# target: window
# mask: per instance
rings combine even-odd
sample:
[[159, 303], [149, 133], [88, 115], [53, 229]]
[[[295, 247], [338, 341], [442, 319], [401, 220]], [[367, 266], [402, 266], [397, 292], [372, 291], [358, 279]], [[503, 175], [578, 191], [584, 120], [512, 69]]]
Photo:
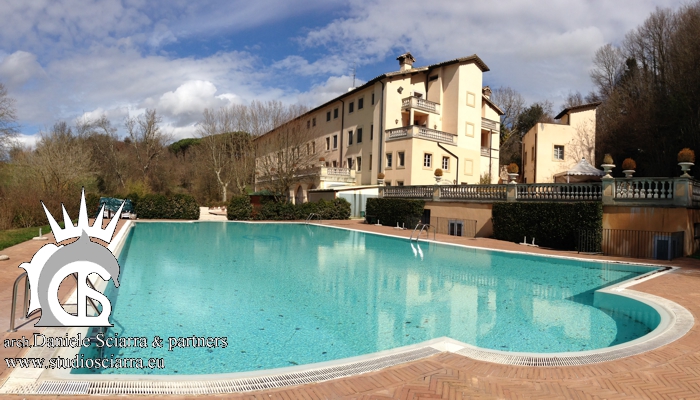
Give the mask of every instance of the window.
[[371, 98], [371, 104], [374, 105], [375, 103], [375, 95], [376, 94], [372, 93]]
[[312, 147], [312, 153], [315, 154], [316, 154], [315, 142], [313, 142], [311, 143]]
[[534, 146], [532, 146], [531, 149], [531, 161], [534, 161], [535, 156], [533, 155], [535, 154], [534, 150]]
[[315, 127], [316, 125], [316, 120], [315, 116], [312, 120], [312, 126]]
[[328, 111], [326, 117], [327, 121], [330, 121], [331, 119], [331, 113], [332, 112]]
[[311, 125], [311, 123], [308, 119], [307, 121], [307, 129], [310, 129]]
[[361, 172], [362, 163], [360, 162], [362, 161], [361, 157], [357, 157], [356, 160], [356, 168], [358, 172]]
[[526, 152], [525, 150], [524, 155], [523, 165], [527, 165], [527, 150]]
[[386, 153], [386, 166], [387, 168], [391, 168], [392, 166], [392, 153]]
[[353, 167], [353, 159], [351, 158], [347, 158], [347, 165], [349, 169], [352, 169]]
[[449, 170], [449, 157], [442, 157], [442, 169], [445, 170]]
[[370, 130], [370, 140], [373, 140], [373, 125], [371, 125]]
[[397, 186], [404, 186], [404, 181], [397, 181]]
[[361, 143], [362, 141], [362, 128], [358, 128], [357, 131], [357, 143]]
[[336, 149], [338, 146], [338, 135], [334, 135], [333, 138], [333, 149]]
[[350, 102], [348, 105], [348, 109], [349, 113], [353, 113], [354, 111], [354, 102]]
[[327, 137], [326, 140], [326, 149], [327, 151], [330, 150], [330, 137]]
[[336, 168], [337, 166], [337, 162], [335, 159], [332, 163], [333, 167]]
[[432, 168], [432, 154], [426, 153], [424, 153], [424, 167], [427, 168]]
[[371, 172], [372, 168], [372, 164], [373, 158], [371, 153], [369, 156], [369, 169]]
[[348, 145], [352, 145], [353, 143], [353, 131], [351, 130], [349, 131], [348, 132]]
[[392, 186], [391, 183], [392, 182], [388, 180], [386, 181], [385, 182], [385, 186]]
[[554, 145], [554, 159], [557, 160], [564, 160], [564, 146], [558, 145]]
[[400, 167], [404, 167], [405, 165], [404, 160], [405, 162], [405, 153], [403, 152], [398, 152], [397, 155], [397, 166]]
[[306, 150], [306, 154], [308, 154], [306, 155], [311, 154], [310, 151], [310, 143], [307, 143]]
[[360, 98], [359, 100], [358, 98], [358, 110], [363, 109], [364, 103], [364, 98]]
[[338, 108], [335, 108], [333, 111], [333, 118], [336, 119], [338, 118]]
[[449, 220], [448, 223], [448, 235], [457, 236], [463, 236], [463, 221], [457, 220]]

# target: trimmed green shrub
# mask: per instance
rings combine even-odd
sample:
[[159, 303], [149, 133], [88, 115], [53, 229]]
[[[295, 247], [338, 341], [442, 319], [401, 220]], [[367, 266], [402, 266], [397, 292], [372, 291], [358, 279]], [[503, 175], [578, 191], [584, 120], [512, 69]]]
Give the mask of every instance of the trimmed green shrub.
[[310, 213], [320, 214], [322, 219], [348, 219], [351, 212], [351, 205], [346, 199], [339, 198], [330, 201], [322, 199], [315, 203], [309, 202], [297, 205], [290, 203], [267, 201], [263, 201], [262, 205], [253, 218], [257, 220], [302, 220], [307, 218]]
[[519, 243], [527, 236], [530, 242], [532, 237], [536, 237], [536, 244], [542, 246], [565, 250], [577, 250], [579, 230], [588, 230], [598, 237], [602, 237], [602, 219], [603, 213], [602, 204], [598, 202], [560, 203], [540, 203], [524, 202], [522, 203], [494, 203], [492, 211], [493, 220], [494, 238]]
[[194, 197], [184, 194], [177, 194], [169, 196], [158, 194], [148, 194], [138, 199], [134, 205], [138, 218], [143, 219], [178, 219], [197, 220], [199, 217], [199, 207]]
[[368, 198], [366, 204], [366, 212], [367, 220], [378, 220], [382, 225], [391, 226], [406, 224], [410, 227], [419, 221], [423, 215], [425, 204], [425, 200], [394, 199], [392, 198]]
[[252, 216], [253, 207], [250, 201], [250, 197], [246, 195], [241, 195], [232, 197], [227, 207], [227, 220], [250, 220]]

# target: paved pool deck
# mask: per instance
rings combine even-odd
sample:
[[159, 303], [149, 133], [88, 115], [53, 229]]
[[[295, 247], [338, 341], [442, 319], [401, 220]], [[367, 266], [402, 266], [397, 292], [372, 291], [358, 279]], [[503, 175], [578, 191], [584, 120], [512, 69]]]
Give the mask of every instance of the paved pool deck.
[[[582, 366], [560, 367], [527, 367], [503, 365], [474, 360], [454, 353], [441, 353], [431, 357], [365, 374], [323, 382], [271, 390], [211, 396], [156, 396], [176, 399], [214, 397], [236, 399], [466, 399], [474, 398], [485, 399], [619, 399], [700, 399], [700, 328], [698, 324], [700, 313], [700, 260], [689, 258], [655, 262], [647, 260], [585, 255], [569, 252], [536, 248], [485, 238], [469, 239], [437, 234], [438, 241], [492, 249], [621, 261], [651, 263], [681, 267], [674, 271], [635, 285], [631, 289], [663, 297], [682, 305], [693, 314], [696, 322], [692, 329], [682, 338], [666, 346], [641, 354], [613, 361]], [[0, 261], [0, 333], [3, 339], [21, 337], [41, 330], [33, 327], [37, 317], [21, 323], [18, 332], [8, 333], [13, 282], [22, 271], [17, 268], [20, 263], [30, 261], [32, 256], [45, 242], [28, 241], [1, 251], [11, 258], [7, 261]], [[323, 225], [329, 225], [371, 232], [410, 237], [411, 231], [364, 224], [359, 220], [344, 221], [323, 221]], [[25, 350], [0, 347], [0, 358], [21, 356]], [[91, 396], [22, 396], [10, 395], [5, 398], [88, 398]], [[74, 288], [74, 284], [68, 280], [62, 284], [59, 296], [64, 299]], [[4, 383], [10, 372], [3, 361], [0, 365], [0, 386]], [[101, 399], [124, 399], [128, 396], [94, 396]]]

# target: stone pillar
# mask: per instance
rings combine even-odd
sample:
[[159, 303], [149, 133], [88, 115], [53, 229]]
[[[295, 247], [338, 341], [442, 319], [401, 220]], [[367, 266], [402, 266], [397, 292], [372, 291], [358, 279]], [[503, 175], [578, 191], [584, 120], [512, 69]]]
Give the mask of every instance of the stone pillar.
[[440, 201], [440, 186], [438, 185], [434, 185], [433, 190], [433, 198], [432, 200], [436, 202]]
[[506, 187], [507, 195], [507, 201], [509, 202], [513, 202], [517, 201], [517, 184], [513, 185], [509, 185]]
[[692, 187], [691, 180], [687, 178], [679, 177], [681, 178], [674, 178], [673, 198], [674, 206], [679, 207], [692, 207]]
[[602, 205], [614, 205], [615, 203], [614, 197], [615, 183], [615, 178], [609, 177], [602, 177]]

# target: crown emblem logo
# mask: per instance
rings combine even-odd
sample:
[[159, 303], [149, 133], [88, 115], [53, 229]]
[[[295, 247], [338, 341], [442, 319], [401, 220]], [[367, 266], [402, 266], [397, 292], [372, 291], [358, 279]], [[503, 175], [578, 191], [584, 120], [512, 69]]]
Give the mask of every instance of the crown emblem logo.
[[[92, 226], [89, 225], [84, 188], [81, 199], [78, 225], [74, 226], [64, 206], [62, 205], [65, 228], [61, 228], [42, 201], [42, 203], [57, 244], [73, 238], [79, 238], [74, 242], [66, 245], [46, 244], [34, 255], [30, 263], [22, 263], [19, 267], [25, 269], [30, 287], [29, 313], [37, 309], [42, 309], [41, 317], [35, 327], [61, 327], [110, 326], [111, 303], [104, 294], [95, 289], [91, 282], [88, 286], [88, 275], [96, 274], [106, 281], [113, 280], [115, 287], [119, 287], [120, 267], [114, 255], [104, 246], [89, 239], [92, 237], [110, 244], [124, 205], [123, 203], [105, 229], [102, 230], [104, 206], [100, 209], [99, 214]], [[77, 315], [70, 314], [64, 310], [58, 300], [58, 289], [63, 279], [70, 275], [76, 276], [77, 306]], [[93, 308], [89, 316], [87, 305], [89, 301]], [[97, 300], [102, 308], [97, 308], [91, 299]]]

